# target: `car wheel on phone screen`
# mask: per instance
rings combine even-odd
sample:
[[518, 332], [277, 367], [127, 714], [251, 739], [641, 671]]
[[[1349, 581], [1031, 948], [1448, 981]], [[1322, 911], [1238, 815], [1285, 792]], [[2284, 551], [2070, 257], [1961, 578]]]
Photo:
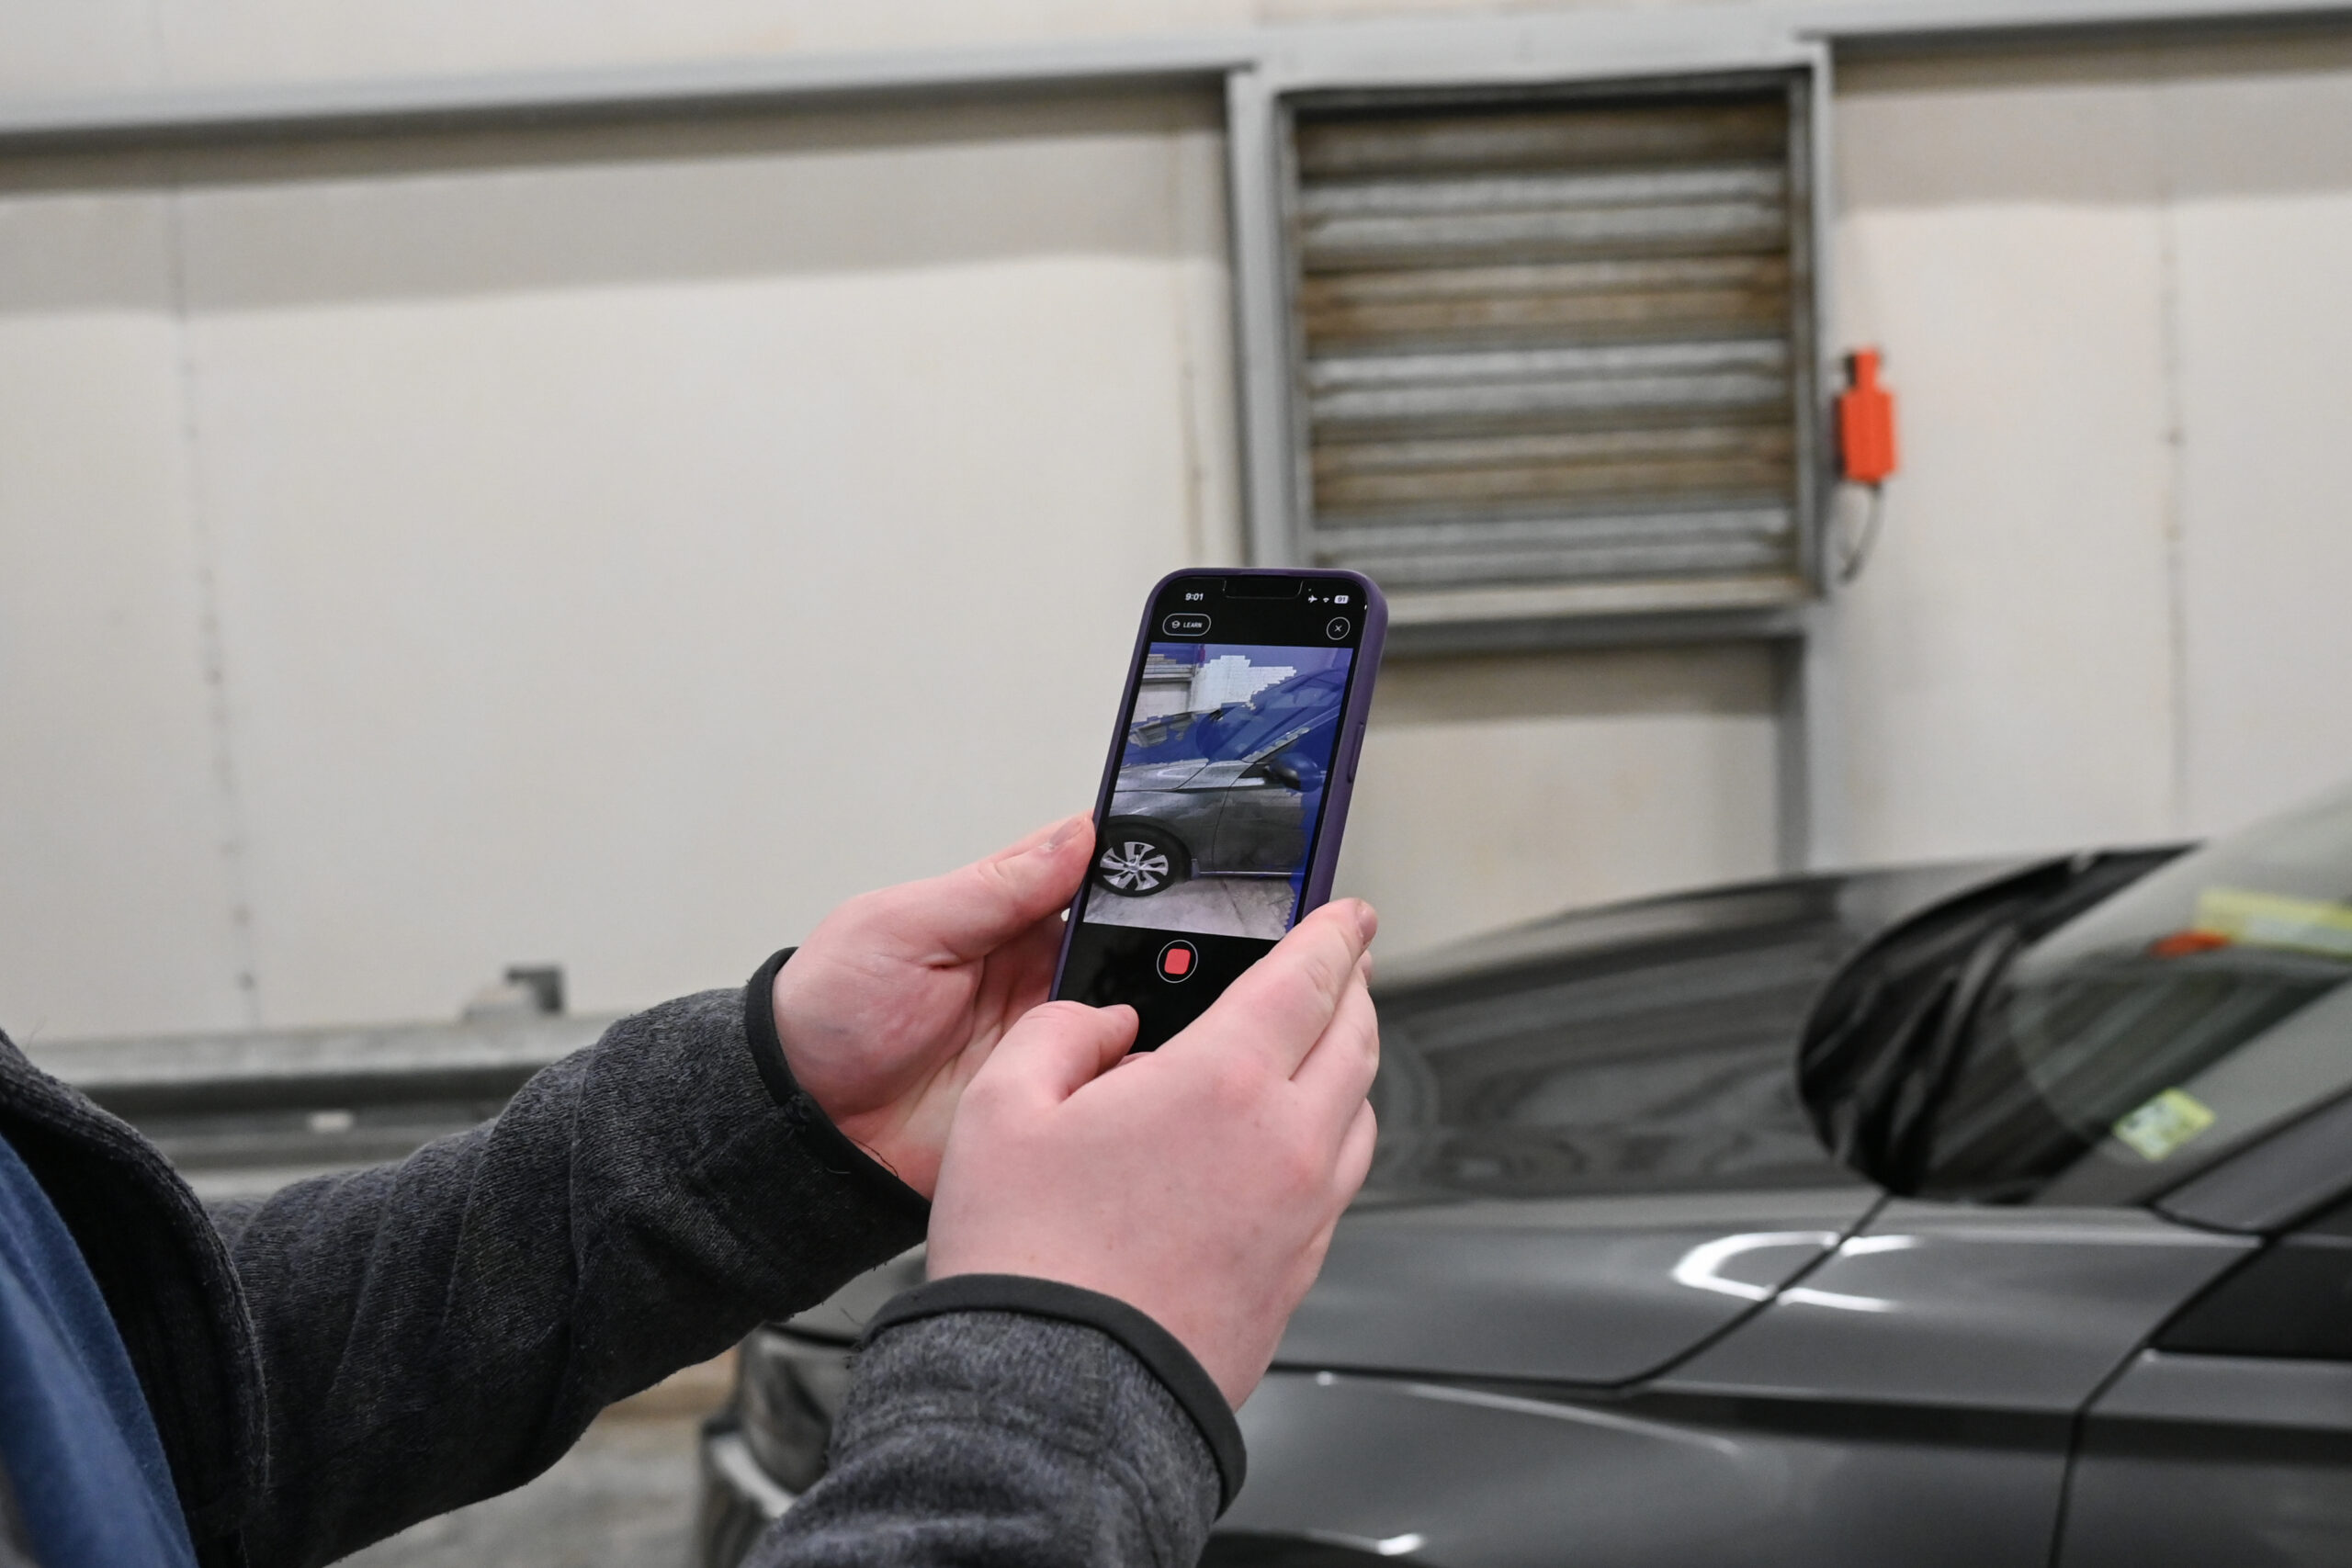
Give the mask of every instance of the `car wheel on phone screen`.
[[1123, 897], [1143, 897], [1157, 893], [1184, 879], [1189, 873], [1189, 854], [1175, 836], [1153, 825], [1115, 822], [1104, 830], [1093, 872], [1095, 883], [1106, 891]]

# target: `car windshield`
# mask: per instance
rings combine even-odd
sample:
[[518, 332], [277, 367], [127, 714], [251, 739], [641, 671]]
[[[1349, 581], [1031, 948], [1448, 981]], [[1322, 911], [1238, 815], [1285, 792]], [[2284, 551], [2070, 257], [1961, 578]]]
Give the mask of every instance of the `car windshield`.
[[1204, 713], [1180, 713], [1143, 719], [1131, 726], [1126, 764], [1159, 764], [1183, 761], [1256, 761], [1293, 744], [1317, 727], [1336, 721], [1346, 680], [1345, 670], [1328, 670], [1292, 677], [1259, 692], [1250, 700], [1232, 703]]
[[2175, 859], [2024, 946], [1984, 995], [1966, 1049], [1942, 1089], [1924, 1090], [1938, 1105], [1920, 1190], [1929, 1195], [2066, 1203], [2129, 1202], [2154, 1194], [2268, 1127], [2352, 1089], [2352, 788]]

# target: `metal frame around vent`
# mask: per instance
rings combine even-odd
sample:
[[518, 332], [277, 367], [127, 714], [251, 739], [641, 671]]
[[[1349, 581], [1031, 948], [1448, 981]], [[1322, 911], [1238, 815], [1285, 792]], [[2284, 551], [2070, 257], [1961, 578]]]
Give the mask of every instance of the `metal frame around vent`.
[[1253, 557], [1268, 565], [1313, 559], [1330, 536], [1315, 516], [1302, 278], [1295, 133], [1300, 119], [1369, 109], [1407, 113], [1418, 108], [1692, 103], [1769, 91], [1787, 102], [1788, 299], [1791, 552], [1788, 573], [1574, 580], [1537, 575], [1462, 585], [1400, 583], [1391, 587], [1400, 651], [1744, 637], [1800, 637], [1819, 581], [1824, 462], [1822, 318], [1826, 51], [1774, 50], [1752, 61], [1643, 62], [1578, 72], [1532, 75], [1524, 59], [1492, 75], [1429, 82], [1235, 81], [1230, 107], [1241, 356]]

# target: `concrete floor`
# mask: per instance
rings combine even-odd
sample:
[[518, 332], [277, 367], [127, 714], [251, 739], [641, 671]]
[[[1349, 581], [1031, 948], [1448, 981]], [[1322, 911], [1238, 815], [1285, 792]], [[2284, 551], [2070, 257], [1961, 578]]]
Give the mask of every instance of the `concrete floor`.
[[1098, 892], [1088, 902], [1086, 919], [1092, 923], [1277, 940], [1286, 931], [1293, 896], [1288, 878], [1214, 876], [1196, 878], [1144, 897], [1124, 897]]
[[516, 1491], [430, 1520], [343, 1561], [354, 1568], [686, 1568], [695, 1491], [695, 1421], [690, 1417], [633, 1418], [608, 1416], [593, 1425], [579, 1445], [546, 1474]]
[[731, 1353], [611, 1408], [592, 1425], [572, 1451], [539, 1478], [515, 1491], [427, 1521], [341, 1561], [347, 1568], [687, 1568], [697, 1483], [696, 1442], [701, 1417], [724, 1403], [731, 1372]]

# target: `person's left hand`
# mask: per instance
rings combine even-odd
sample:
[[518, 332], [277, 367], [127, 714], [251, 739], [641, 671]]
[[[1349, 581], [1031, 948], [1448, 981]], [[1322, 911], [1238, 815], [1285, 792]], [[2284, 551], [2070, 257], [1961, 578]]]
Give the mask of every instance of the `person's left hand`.
[[1074, 897], [1091, 860], [1095, 841], [1091, 815], [1081, 815], [1037, 830], [1002, 852], [944, 875], [862, 895], [833, 909], [776, 976], [772, 994], [777, 1032], [792, 1076], [842, 1131], [926, 1198], [933, 1193], [948, 1130], [963, 1089], [1012, 1024], [1046, 998], [1064, 927], [1058, 916]]

